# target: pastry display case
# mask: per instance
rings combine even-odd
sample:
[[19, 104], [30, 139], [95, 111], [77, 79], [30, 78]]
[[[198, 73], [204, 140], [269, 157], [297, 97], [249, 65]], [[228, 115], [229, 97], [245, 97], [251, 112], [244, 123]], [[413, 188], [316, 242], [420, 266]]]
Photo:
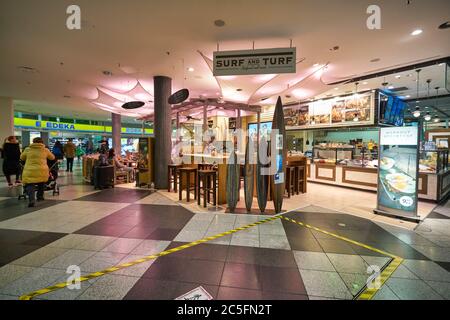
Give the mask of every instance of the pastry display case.
[[448, 170], [448, 159], [449, 149], [438, 149], [434, 150], [421, 150], [419, 157], [419, 173], [430, 173], [434, 174], [442, 172]]
[[314, 163], [329, 164], [338, 164], [344, 161], [349, 161], [353, 160], [353, 155], [355, 150], [354, 146], [341, 144], [320, 144], [314, 146], [312, 154]]

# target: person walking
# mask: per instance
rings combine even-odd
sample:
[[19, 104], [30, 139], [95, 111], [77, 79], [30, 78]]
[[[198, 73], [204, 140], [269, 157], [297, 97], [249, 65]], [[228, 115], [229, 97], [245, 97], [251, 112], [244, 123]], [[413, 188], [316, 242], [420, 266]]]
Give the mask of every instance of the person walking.
[[29, 201], [29, 207], [35, 207], [35, 187], [37, 184], [37, 200], [40, 201], [44, 200], [44, 186], [49, 178], [49, 169], [47, 164], [47, 160], [55, 160], [55, 155], [48, 149], [45, 146], [42, 138], [38, 137], [33, 139], [33, 143], [28, 147], [24, 151], [19, 158], [26, 163], [22, 174], [22, 181], [25, 186], [25, 188]]
[[16, 177], [15, 183], [16, 185], [21, 183], [20, 178], [20, 167], [19, 162], [21, 153], [19, 144], [15, 136], [9, 136], [3, 145], [2, 150], [2, 158], [4, 159], [2, 169], [7, 181], [9, 187], [13, 186], [11, 179], [11, 175], [15, 175]]
[[63, 148], [63, 152], [66, 158], [67, 168], [66, 172], [73, 172], [73, 164], [76, 153], [76, 147], [74, 143], [72, 141], [74, 140], [70, 138]]
[[57, 160], [62, 160], [64, 157], [63, 147], [60, 141], [58, 140], [57, 140], [54, 145], [51, 151], [53, 153]]

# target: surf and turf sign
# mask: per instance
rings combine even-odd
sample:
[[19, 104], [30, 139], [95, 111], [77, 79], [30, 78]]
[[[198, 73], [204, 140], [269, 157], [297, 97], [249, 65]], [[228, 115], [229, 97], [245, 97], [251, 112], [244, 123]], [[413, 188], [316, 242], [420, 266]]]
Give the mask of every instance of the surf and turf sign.
[[266, 74], [296, 73], [296, 48], [274, 48], [272, 49], [263, 49], [236, 51], [218, 51], [214, 52], [213, 63], [213, 72], [214, 76], [226, 76], [243, 75]]

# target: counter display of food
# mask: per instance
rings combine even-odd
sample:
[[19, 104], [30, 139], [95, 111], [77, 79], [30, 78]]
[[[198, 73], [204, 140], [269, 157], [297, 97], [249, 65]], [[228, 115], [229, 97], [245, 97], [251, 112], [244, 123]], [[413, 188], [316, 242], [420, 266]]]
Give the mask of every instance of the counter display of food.
[[[308, 181], [328, 184], [364, 190], [377, 191], [378, 177], [378, 160], [366, 161], [362, 164], [357, 161], [349, 159], [337, 162], [334, 158], [329, 159], [308, 159]], [[419, 199], [424, 199], [438, 202], [446, 198], [450, 190], [450, 171], [448, 167], [448, 150], [422, 151], [419, 163], [419, 168], [418, 195]], [[410, 185], [408, 179], [398, 174], [391, 174], [386, 177], [386, 182], [392, 189], [408, 192]], [[380, 160], [380, 165], [384, 167], [394, 167], [393, 159], [384, 158]]]

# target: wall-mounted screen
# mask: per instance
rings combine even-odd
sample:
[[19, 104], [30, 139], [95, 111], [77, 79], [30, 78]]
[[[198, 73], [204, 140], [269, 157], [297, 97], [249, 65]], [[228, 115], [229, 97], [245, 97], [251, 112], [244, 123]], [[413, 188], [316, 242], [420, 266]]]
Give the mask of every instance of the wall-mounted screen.
[[394, 96], [390, 96], [380, 93], [379, 100], [379, 124], [385, 125], [398, 126], [403, 126], [404, 122], [404, 113], [407, 106], [406, 102], [399, 98]]
[[[260, 125], [260, 138], [264, 137], [267, 141], [269, 141], [272, 128], [272, 122], [268, 121], [270, 122], [261, 122]], [[257, 132], [258, 124], [256, 123], [249, 123], [248, 126], [248, 136], [254, 141], [258, 140], [257, 139]]]

